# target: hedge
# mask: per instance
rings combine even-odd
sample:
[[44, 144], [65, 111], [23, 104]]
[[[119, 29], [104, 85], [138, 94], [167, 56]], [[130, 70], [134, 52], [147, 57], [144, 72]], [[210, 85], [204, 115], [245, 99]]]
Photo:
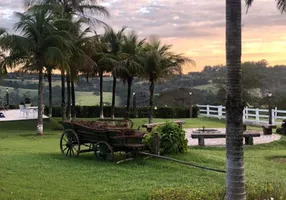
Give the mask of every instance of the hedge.
[[[153, 117], [160, 118], [190, 118], [190, 112], [189, 108], [175, 107], [158, 107], [153, 113]], [[95, 118], [100, 116], [100, 110], [99, 106], [76, 106], [76, 116], [79, 118]], [[139, 118], [145, 118], [149, 116], [149, 107], [137, 107], [135, 111], [131, 109], [130, 113], [130, 117], [133, 118], [137, 116]], [[126, 115], [125, 107], [115, 107], [115, 116], [118, 117], [125, 117]], [[61, 107], [59, 106], [57, 107], [53, 107], [53, 114], [52, 112], [53, 117], [61, 117]], [[199, 109], [197, 106], [193, 106], [192, 117], [197, 119], [198, 115]], [[104, 107], [104, 116], [107, 117], [111, 117], [111, 107]], [[48, 111], [48, 106], [45, 106], [45, 112], [47, 115]]]

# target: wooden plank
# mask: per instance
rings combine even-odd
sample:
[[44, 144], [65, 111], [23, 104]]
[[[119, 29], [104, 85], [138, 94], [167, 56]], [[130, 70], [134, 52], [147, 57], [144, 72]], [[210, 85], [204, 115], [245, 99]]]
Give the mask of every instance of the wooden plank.
[[[207, 138], [225, 138], [226, 136], [226, 134], [193, 134], [190, 136], [194, 139], [202, 137]], [[247, 134], [243, 134], [243, 137], [251, 137], [249, 136], [255, 137], [259, 137], [262, 135], [258, 133], [249, 133]]]

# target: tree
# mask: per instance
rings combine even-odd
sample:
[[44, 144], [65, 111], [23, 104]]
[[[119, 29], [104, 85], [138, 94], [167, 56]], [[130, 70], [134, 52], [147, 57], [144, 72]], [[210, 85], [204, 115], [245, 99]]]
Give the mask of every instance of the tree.
[[[87, 16], [86, 13], [88, 11], [95, 14], [101, 14], [105, 16], [109, 16], [108, 10], [104, 6], [98, 5], [98, 0], [90, 0], [88, 1], [82, 0], [30, 0], [25, 0], [25, 4], [27, 7], [44, 4], [45, 5], [50, 6], [51, 11], [55, 12], [61, 18], [72, 20], [75, 15], [82, 20], [85, 19], [86, 23], [93, 22], [106, 25], [104, 22], [93, 17]], [[67, 86], [67, 93], [72, 94], [73, 109], [75, 112], [75, 95], [74, 90], [70, 91], [74, 86], [74, 80], [70, 77], [69, 73], [64, 70], [68, 70], [67, 65], [65, 67], [59, 66], [61, 71], [62, 101], [62, 121], [66, 120], [66, 113], [69, 117], [71, 112], [70, 99], [70, 95], [67, 94], [68, 100], [68, 106], [66, 106], [65, 99], [65, 76], [66, 74]], [[71, 86], [70, 84], [71, 81]]]
[[[246, 199], [245, 186], [244, 174], [243, 131], [243, 123], [242, 119], [244, 106], [242, 101], [241, 72], [241, 0], [226, 0], [226, 60], [227, 70], [226, 81], [227, 85], [226, 92], [226, 154], [226, 200], [242, 200]], [[286, 0], [277, 0], [277, 8], [283, 12], [286, 10]], [[248, 7], [253, 3], [253, 0], [245, 0]]]
[[187, 58], [180, 54], [175, 54], [170, 51], [171, 45], [162, 45], [161, 41], [155, 37], [151, 37], [149, 42], [144, 45], [140, 60], [141, 60], [144, 69], [143, 76], [145, 79], [149, 80], [150, 84], [149, 91], [150, 95], [149, 102], [149, 123], [152, 123], [153, 112], [153, 108], [154, 90], [156, 82], [164, 80], [171, 77], [175, 74], [182, 74], [182, 65], [188, 63], [194, 64], [194, 61], [188, 58]]
[[70, 31], [74, 38], [72, 43], [74, 48], [73, 47], [72, 53], [69, 64], [70, 68], [70, 75], [72, 104], [71, 115], [74, 120], [76, 112], [75, 103], [75, 89], [74, 85], [76, 80], [77, 80], [77, 75], [81, 72], [90, 72], [90, 73], [94, 72], [96, 67], [97, 67], [96, 63], [92, 60], [91, 56], [94, 55], [90, 52], [95, 51], [90, 49], [90, 46], [86, 45], [86, 43], [90, 43], [89, 42], [92, 37], [86, 36], [90, 33], [90, 29], [89, 27], [81, 31], [81, 25], [83, 21], [79, 20], [71, 25], [73, 27]]
[[1, 42], [2, 46], [6, 49], [10, 51], [10, 57], [13, 58], [14, 63], [24, 63], [31, 60], [35, 61], [37, 68], [39, 78], [38, 95], [38, 111], [37, 130], [37, 134], [43, 135], [43, 70], [45, 65], [50, 64], [58, 63], [62, 63], [64, 59], [62, 51], [63, 49], [67, 49], [67, 46], [65, 38], [69, 38], [69, 34], [65, 32], [56, 30], [53, 25], [55, 22], [54, 16], [47, 7], [43, 5], [43, 6], [32, 7], [24, 13], [15, 13], [19, 20], [15, 25], [15, 30], [21, 32], [21, 35], [8, 35], [3, 38]]
[[48, 80], [49, 96], [49, 113], [48, 111], [49, 118], [52, 118], [52, 70], [56, 68], [52, 66], [46, 66], [46, 71]]
[[107, 43], [110, 56], [107, 56], [114, 60], [119, 61], [117, 62], [111, 62], [114, 64], [110, 66], [111, 68], [110, 70], [112, 74], [113, 78], [112, 96], [111, 115], [112, 120], [115, 116], [114, 114], [115, 104], [116, 88], [117, 76], [118, 78], [124, 69], [125, 71], [124, 66], [118, 64], [121, 58], [119, 57], [123, 56], [119, 53], [121, 53], [121, 47], [124, 36], [125, 27], [124, 27], [117, 32], [116, 32], [111, 28], [105, 28], [104, 41]]
[[139, 53], [145, 41], [145, 39], [141, 40], [138, 39], [138, 35], [134, 32], [131, 32], [130, 34], [124, 37], [122, 45], [122, 51], [123, 57], [119, 64], [120, 65], [122, 65], [124, 69], [122, 70], [121, 79], [122, 77], [124, 83], [127, 83], [128, 89], [127, 87], [126, 117], [128, 118], [129, 116], [130, 108], [131, 88], [134, 77], [138, 76], [143, 73], [143, 68], [140, 62]]

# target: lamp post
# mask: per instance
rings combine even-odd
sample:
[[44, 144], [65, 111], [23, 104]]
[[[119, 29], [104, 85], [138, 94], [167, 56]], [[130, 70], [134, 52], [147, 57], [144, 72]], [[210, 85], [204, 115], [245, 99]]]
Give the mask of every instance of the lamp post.
[[133, 92], [133, 111], [135, 115], [135, 118], [139, 117], [138, 116], [136, 110], [136, 94], [137, 93]]
[[9, 92], [7, 87], [6, 89], [6, 103], [9, 108]]
[[192, 92], [189, 92], [190, 98], [190, 118], [192, 118]]
[[136, 94], [137, 93], [133, 92], [133, 108], [135, 111], [136, 107]]
[[269, 123], [271, 126], [272, 122], [272, 113], [271, 100], [272, 94], [269, 90], [268, 95], [268, 102], [269, 116]]

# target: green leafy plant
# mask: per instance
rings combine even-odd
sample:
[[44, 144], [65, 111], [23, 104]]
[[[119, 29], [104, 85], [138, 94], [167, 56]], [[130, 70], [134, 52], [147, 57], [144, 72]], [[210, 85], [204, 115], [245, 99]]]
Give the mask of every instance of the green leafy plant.
[[177, 124], [166, 122], [167, 123], [157, 128], [151, 133], [146, 135], [143, 141], [149, 148], [149, 149], [153, 150], [153, 142], [155, 134], [156, 133], [158, 133], [160, 138], [160, 154], [174, 154], [183, 153], [187, 151], [187, 140], [185, 137], [185, 132], [183, 129], [179, 128]]

